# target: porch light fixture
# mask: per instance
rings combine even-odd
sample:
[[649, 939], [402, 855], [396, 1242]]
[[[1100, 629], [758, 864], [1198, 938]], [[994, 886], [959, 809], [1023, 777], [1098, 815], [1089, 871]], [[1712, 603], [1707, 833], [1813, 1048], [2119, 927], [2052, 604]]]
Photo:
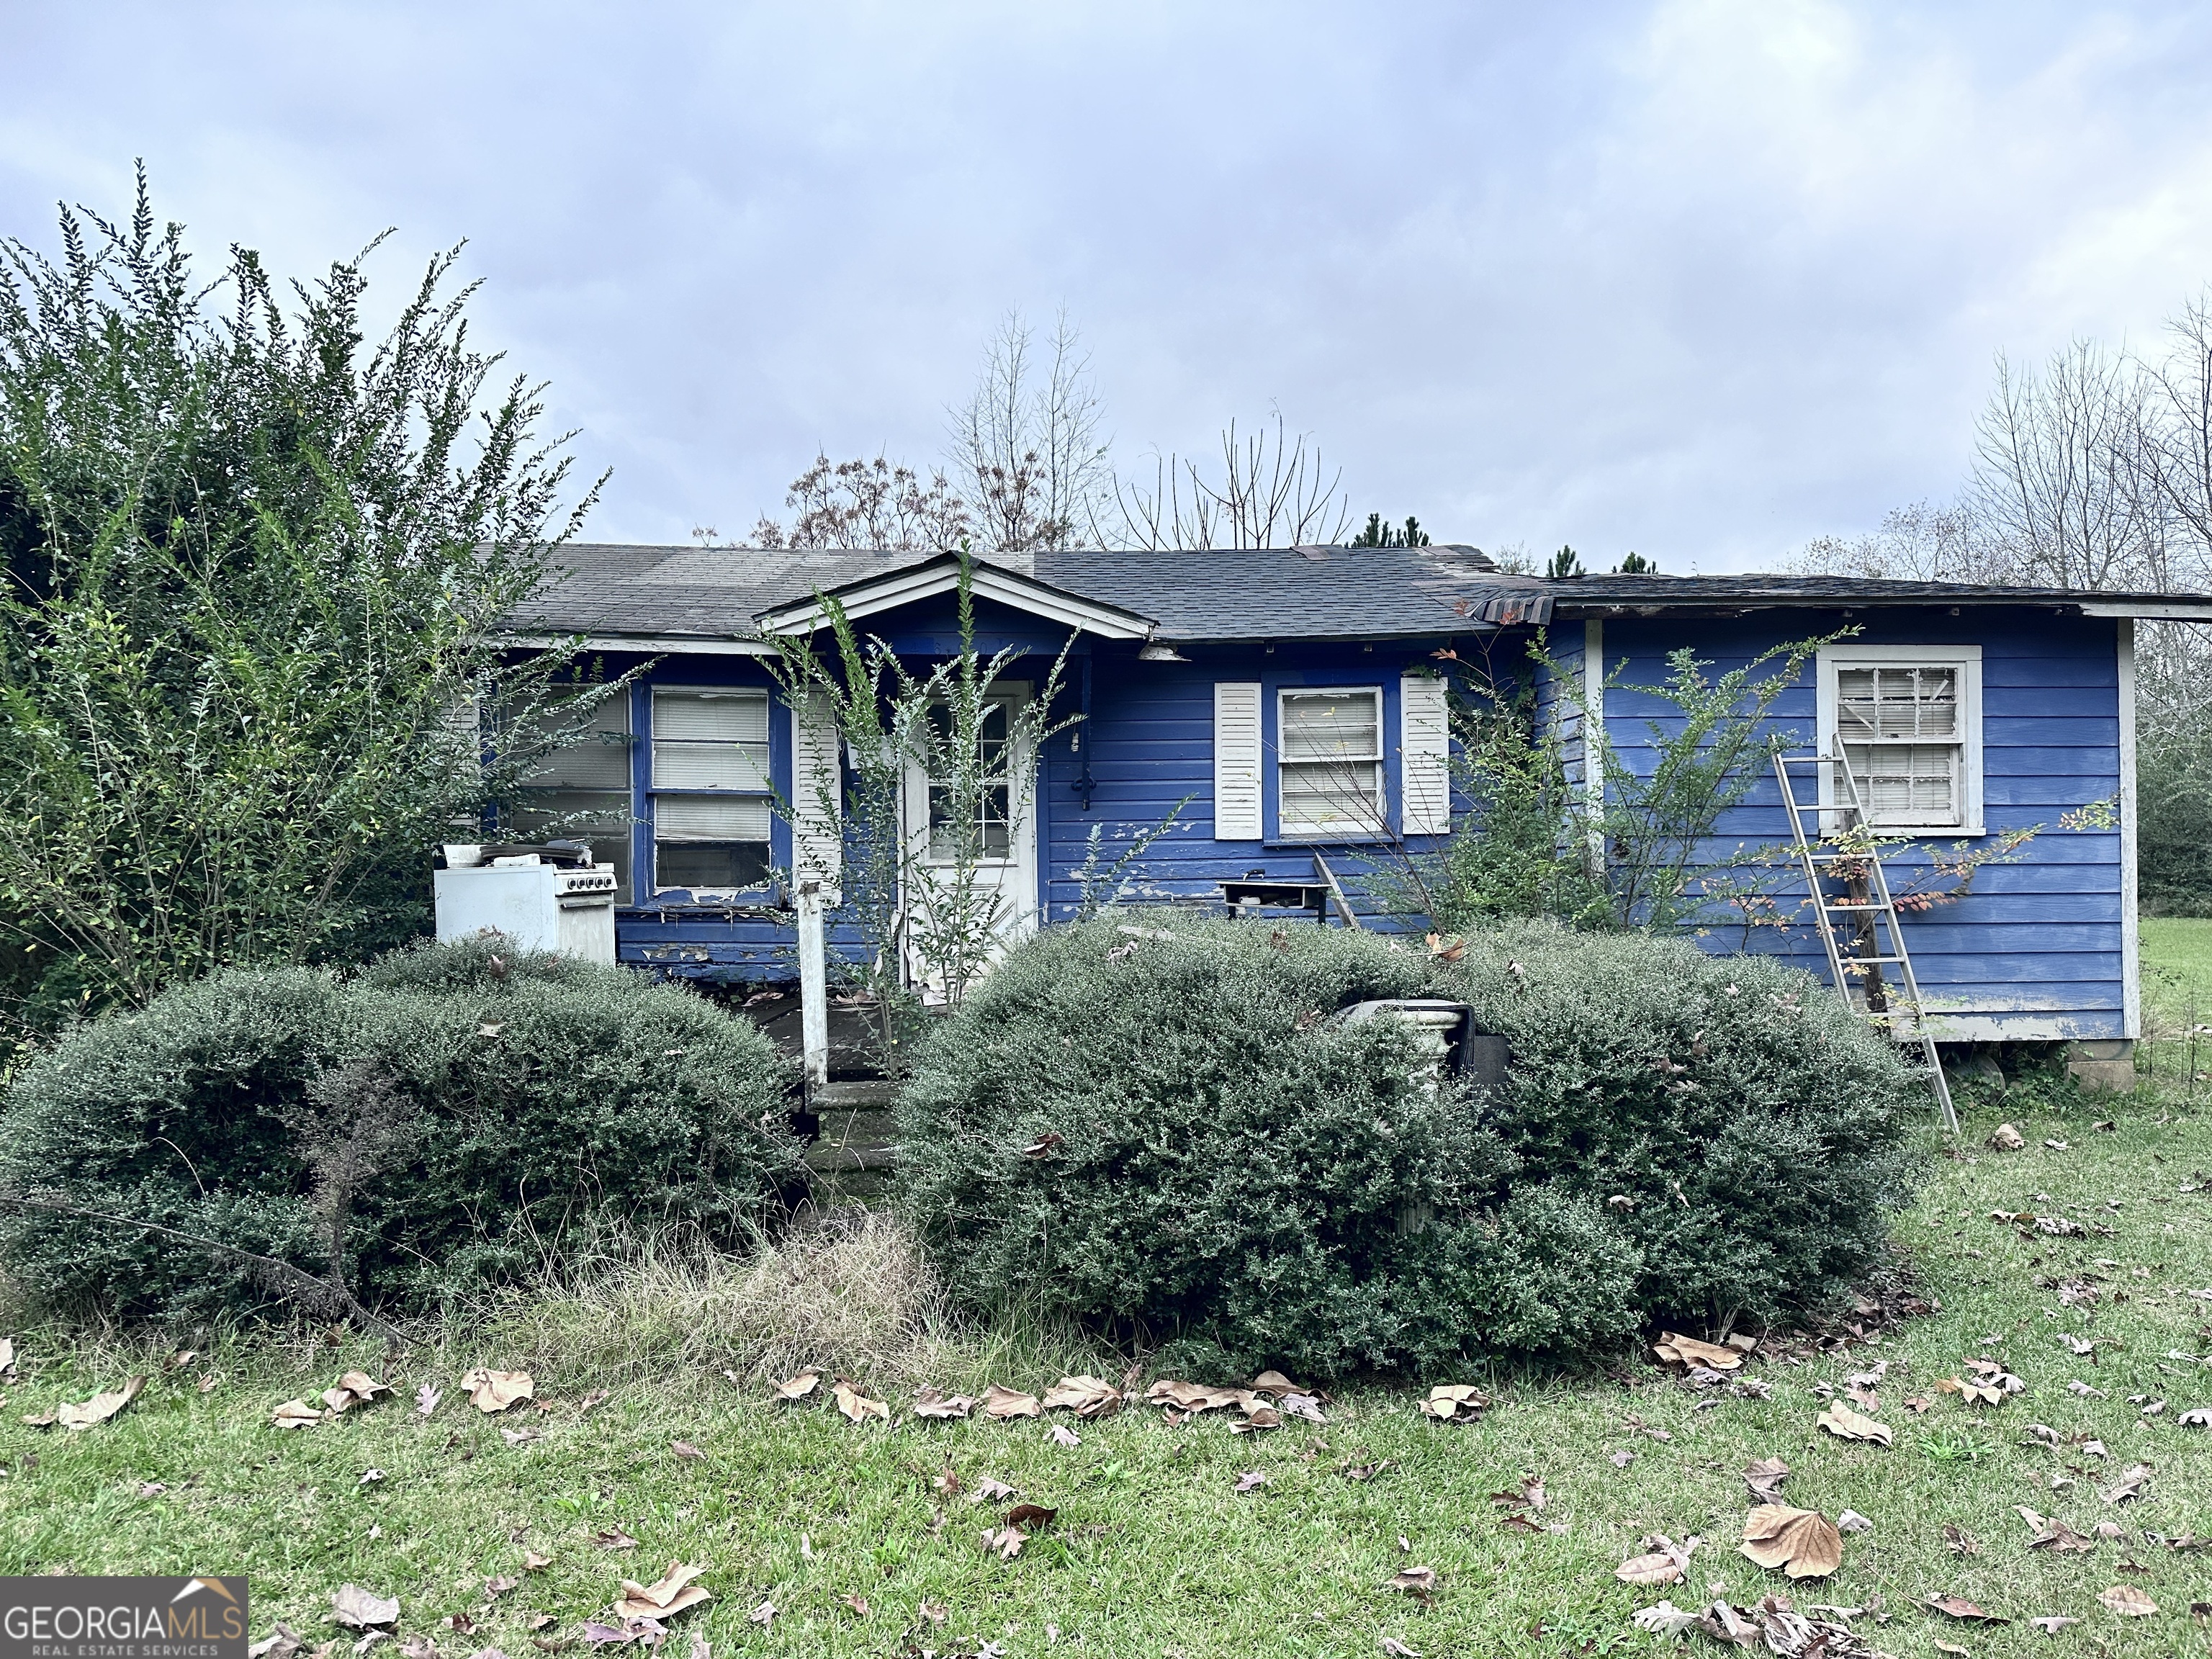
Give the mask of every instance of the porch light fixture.
[[1170, 645], [1155, 642], [1143, 645], [1138, 653], [1139, 659], [1144, 661], [1186, 663], [1190, 660]]

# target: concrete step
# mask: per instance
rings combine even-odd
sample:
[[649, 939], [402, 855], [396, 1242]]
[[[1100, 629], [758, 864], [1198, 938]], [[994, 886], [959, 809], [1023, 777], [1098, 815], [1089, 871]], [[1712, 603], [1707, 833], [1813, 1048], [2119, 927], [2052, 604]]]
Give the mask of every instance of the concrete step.
[[888, 1146], [895, 1142], [897, 1134], [892, 1114], [880, 1109], [826, 1111], [817, 1115], [817, 1144], [872, 1146]]
[[888, 1146], [838, 1146], [818, 1141], [806, 1150], [804, 1159], [808, 1168], [818, 1174], [837, 1174], [859, 1171], [887, 1172], [896, 1165], [894, 1150]]
[[896, 1099], [899, 1087], [895, 1079], [869, 1079], [847, 1081], [831, 1081], [813, 1091], [811, 1104], [817, 1112], [825, 1114], [833, 1108], [888, 1108]]

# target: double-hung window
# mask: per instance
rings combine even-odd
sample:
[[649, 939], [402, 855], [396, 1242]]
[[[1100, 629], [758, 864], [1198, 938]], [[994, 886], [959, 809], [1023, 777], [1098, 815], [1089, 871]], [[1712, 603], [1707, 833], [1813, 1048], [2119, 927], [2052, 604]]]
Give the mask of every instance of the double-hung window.
[[[1979, 647], [1834, 646], [1820, 652], [1820, 720], [1822, 752], [1845, 759], [1871, 824], [1884, 830], [1979, 834], [1982, 818]], [[1838, 805], [1841, 785], [1826, 785], [1826, 804]]]
[[1367, 839], [1382, 834], [1388, 823], [1382, 739], [1383, 699], [1381, 687], [1281, 690], [1277, 702], [1278, 826], [1283, 839]]
[[617, 902], [629, 902], [631, 878], [631, 762], [630, 697], [626, 689], [597, 702], [582, 718], [582, 731], [577, 731], [578, 716], [566, 696], [556, 696], [523, 724], [520, 737], [526, 744], [561, 738], [561, 744], [528, 767], [509, 823], [517, 839], [531, 842], [567, 838], [589, 844], [595, 861], [612, 865], [617, 881]]
[[769, 875], [771, 802], [768, 692], [757, 689], [655, 689], [652, 703], [652, 785], [653, 794], [653, 885], [656, 891], [734, 892], [761, 886]]

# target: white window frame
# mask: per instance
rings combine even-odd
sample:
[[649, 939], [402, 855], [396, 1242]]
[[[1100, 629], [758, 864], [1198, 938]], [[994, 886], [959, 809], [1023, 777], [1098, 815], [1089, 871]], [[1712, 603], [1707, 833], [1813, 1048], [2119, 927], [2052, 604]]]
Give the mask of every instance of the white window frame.
[[[1275, 767], [1274, 814], [1277, 838], [1279, 842], [1319, 844], [1386, 840], [1389, 833], [1389, 784], [1387, 743], [1389, 704], [1382, 684], [1378, 684], [1341, 685], [1278, 685], [1275, 693]], [[1285, 704], [1293, 697], [1371, 696], [1375, 708], [1375, 751], [1370, 762], [1376, 768], [1376, 792], [1371, 818], [1352, 828], [1314, 830], [1292, 829], [1283, 809], [1284, 769], [1322, 763], [1287, 759], [1284, 749]], [[1364, 758], [1354, 763], [1371, 763]]]
[[[1818, 750], [1823, 757], [1837, 753], [1839, 696], [1838, 673], [1842, 669], [1936, 667], [1957, 670], [1961, 763], [1959, 793], [1960, 822], [1950, 824], [1875, 822], [1871, 827], [1887, 834], [1963, 839], [1985, 835], [1982, 680], [1982, 647], [1978, 645], [1906, 645], [1834, 644], [1820, 648], [1816, 663]], [[1836, 806], [1832, 768], [1821, 767], [1820, 804], [1824, 809]]]
[[[646, 793], [654, 805], [653, 831], [647, 854], [650, 890], [655, 896], [672, 892], [721, 895], [758, 890], [758, 886], [738, 888], [696, 888], [663, 883], [659, 872], [660, 854], [659, 803], [671, 799], [741, 800], [763, 802], [768, 815], [768, 832], [761, 840], [769, 848], [769, 880], [773, 880], [775, 811], [773, 727], [777, 700], [768, 688], [724, 684], [656, 684], [649, 688], [645, 762]], [[764, 699], [765, 785], [758, 789], [740, 789], [660, 785], [658, 781], [659, 746], [662, 741], [659, 717], [660, 698], [684, 696]]]

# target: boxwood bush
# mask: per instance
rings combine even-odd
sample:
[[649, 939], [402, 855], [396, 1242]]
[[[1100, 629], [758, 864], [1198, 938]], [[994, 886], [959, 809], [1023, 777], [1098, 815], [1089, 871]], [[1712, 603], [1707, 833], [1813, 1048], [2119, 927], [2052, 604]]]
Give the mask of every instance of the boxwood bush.
[[[790, 1067], [766, 1037], [691, 994], [613, 967], [515, 953], [481, 941], [401, 952], [350, 980], [306, 969], [230, 970], [169, 991], [141, 1012], [108, 1017], [78, 1030], [17, 1078], [0, 1119], [0, 1190], [149, 1220], [325, 1273], [329, 1253], [311, 1200], [316, 1177], [306, 1147], [323, 1126], [356, 1123], [365, 1109], [390, 1125], [390, 1146], [352, 1201], [346, 1269], [354, 1291], [369, 1306], [404, 1310], [539, 1268], [589, 1235], [635, 1224], [682, 1224], [732, 1243], [801, 1173], [782, 1098]], [[267, 1306], [272, 1297], [249, 1265], [138, 1229], [0, 1206], [0, 1263], [33, 1297], [58, 1312], [198, 1316]]]
[[[1758, 1320], [1830, 1295], [1880, 1250], [1884, 1209], [1900, 1194], [1911, 1081], [1893, 1053], [1805, 975], [1759, 961], [1709, 958], [1688, 945], [1530, 927], [1481, 937], [1456, 966], [1370, 933], [1176, 917], [1149, 921], [1138, 938], [1108, 921], [1050, 930], [1021, 947], [927, 1038], [899, 1104], [902, 1197], [957, 1294], [983, 1309], [1020, 1307], [1108, 1326], [1164, 1347], [1163, 1363], [1225, 1374], [1267, 1364], [1322, 1376], [1368, 1368], [1434, 1370], [1491, 1355], [1568, 1361], [1615, 1348], [1643, 1322], [1712, 1323], [1733, 1312]], [[1338, 1024], [1336, 1012], [1361, 1000], [1439, 994], [1473, 1002], [1479, 1024], [1511, 1042], [1510, 1082], [1489, 1096], [1425, 1079], [1411, 1033], [1396, 1021]]]

